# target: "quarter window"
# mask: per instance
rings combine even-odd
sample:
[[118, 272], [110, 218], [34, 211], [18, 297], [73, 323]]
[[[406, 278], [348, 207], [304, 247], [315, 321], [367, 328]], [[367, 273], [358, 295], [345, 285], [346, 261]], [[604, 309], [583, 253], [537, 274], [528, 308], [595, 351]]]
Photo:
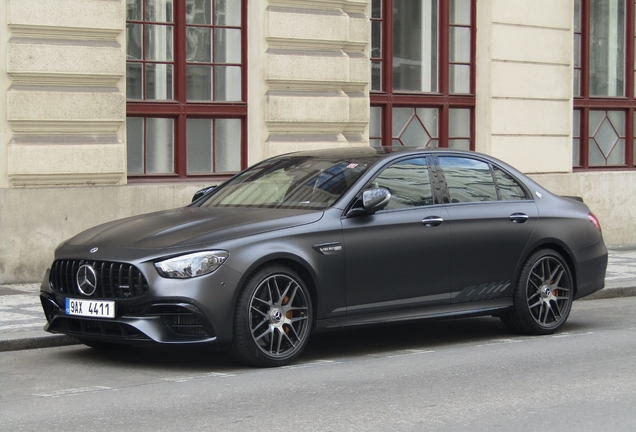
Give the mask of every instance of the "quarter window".
[[494, 172], [497, 184], [498, 190], [502, 200], [506, 201], [515, 200], [526, 200], [527, 198], [525, 191], [517, 182], [517, 181], [508, 174], [495, 166], [494, 168]]

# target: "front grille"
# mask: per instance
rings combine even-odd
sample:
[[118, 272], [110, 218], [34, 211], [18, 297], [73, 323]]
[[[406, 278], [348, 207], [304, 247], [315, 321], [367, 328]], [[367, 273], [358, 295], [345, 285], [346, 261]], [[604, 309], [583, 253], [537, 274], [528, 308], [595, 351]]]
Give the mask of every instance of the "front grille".
[[165, 324], [174, 334], [182, 336], [209, 336], [205, 329], [203, 323], [195, 313], [182, 306], [173, 305], [165, 305], [163, 306], [155, 306], [149, 314], [160, 316]]
[[58, 260], [53, 263], [50, 274], [50, 284], [53, 290], [59, 293], [74, 296], [82, 295], [77, 287], [76, 277], [78, 269], [85, 264], [91, 265], [95, 271], [97, 278], [96, 292], [90, 297], [104, 299], [131, 299], [140, 297], [147, 293], [149, 288], [148, 283], [142, 273], [134, 265], [112, 262], [80, 260]]
[[124, 323], [92, 320], [77, 318], [72, 318], [60, 317], [55, 319], [49, 328], [49, 331], [57, 331], [78, 336], [99, 336], [113, 338], [119, 338], [143, 340], [149, 340], [148, 337], [133, 327]]

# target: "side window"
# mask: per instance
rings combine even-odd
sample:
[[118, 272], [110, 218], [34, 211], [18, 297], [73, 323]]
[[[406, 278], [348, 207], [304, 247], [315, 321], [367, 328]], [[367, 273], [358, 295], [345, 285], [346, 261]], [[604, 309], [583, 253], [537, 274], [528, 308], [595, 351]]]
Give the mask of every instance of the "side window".
[[375, 188], [380, 187], [388, 189], [392, 195], [391, 199], [384, 210], [390, 210], [431, 205], [433, 202], [430, 178], [426, 158], [422, 157], [400, 161], [391, 165], [383, 170], [368, 186]]
[[526, 194], [524, 190], [518, 183], [515, 179], [503, 171], [496, 167], [495, 166], [494, 171], [498, 187], [501, 195], [501, 199], [506, 201], [513, 200], [526, 200], [527, 198]]
[[496, 188], [494, 182], [489, 165], [484, 162], [468, 158], [460, 157], [452, 157], [439, 157], [439, 163], [443, 170], [445, 179], [450, 196], [450, 202], [455, 203], [493, 201], [498, 201]]

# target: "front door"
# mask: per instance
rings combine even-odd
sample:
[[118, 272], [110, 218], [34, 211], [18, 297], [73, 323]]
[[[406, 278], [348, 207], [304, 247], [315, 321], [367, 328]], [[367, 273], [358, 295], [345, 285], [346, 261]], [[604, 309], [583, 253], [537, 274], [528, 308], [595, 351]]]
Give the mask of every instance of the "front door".
[[375, 214], [343, 219], [343, 229], [346, 259], [347, 309], [348, 315], [401, 309], [449, 303], [449, 267], [450, 227], [445, 206], [434, 204], [428, 165], [425, 156], [396, 162], [384, 169], [367, 187], [382, 187], [391, 191], [392, 197], [385, 209]]

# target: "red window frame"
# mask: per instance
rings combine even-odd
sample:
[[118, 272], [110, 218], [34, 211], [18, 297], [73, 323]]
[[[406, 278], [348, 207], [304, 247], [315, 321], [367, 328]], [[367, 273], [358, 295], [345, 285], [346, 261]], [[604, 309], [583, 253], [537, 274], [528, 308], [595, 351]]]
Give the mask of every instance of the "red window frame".
[[[221, 119], [226, 118], [241, 119], [241, 141], [240, 146], [241, 170], [247, 167], [247, 69], [248, 65], [247, 50], [247, 0], [241, 0], [241, 72], [241, 101], [234, 102], [202, 101], [187, 101], [186, 76], [186, 1], [174, 0], [173, 5], [173, 62], [174, 66], [173, 77], [173, 100], [168, 101], [138, 100], [127, 100], [127, 117], [162, 118], [170, 118], [174, 120], [174, 173], [166, 174], [128, 174], [128, 182], [139, 182], [194, 179], [226, 179], [232, 174], [224, 173], [187, 174], [186, 119]], [[144, 156], [146, 152], [146, 127], [144, 127]], [[139, 21], [127, 21], [134, 23], [143, 23]], [[235, 28], [234, 26], [215, 26]], [[231, 67], [237, 64], [226, 64]], [[145, 96], [145, 84], [143, 91]]]
[[[578, 131], [573, 131], [573, 138], [579, 140], [579, 146], [580, 164], [572, 166], [574, 171], [594, 171], [601, 170], [605, 171], [635, 169], [634, 158], [635, 135], [634, 119], [636, 104], [634, 74], [635, 50], [635, 20], [636, 0], [626, 0], [625, 9], [626, 18], [625, 25], [626, 36], [625, 45], [625, 96], [616, 97], [590, 96], [590, 0], [581, 0], [581, 31], [576, 33], [581, 35], [580, 67], [575, 66], [574, 70], [580, 70], [580, 96], [573, 96], [573, 109], [580, 112], [580, 122]], [[590, 111], [621, 111], [625, 113], [625, 164], [620, 165], [589, 166], [589, 121]]]
[[394, 0], [382, 0], [382, 18], [372, 18], [371, 21], [381, 21], [382, 33], [381, 37], [382, 51], [381, 57], [372, 57], [371, 60], [381, 60], [381, 73], [382, 91], [370, 90], [370, 103], [372, 107], [382, 107], [382, 146], [392, 147], [392, 110], [399, 107], [410, 108], [438, 108], [439, 137], [438, 142], [439, 147], [448, 147], [449, 139], [454, 138], [449, 136], [449, 110], [455, 108], [463, 108], [470, 109], [470, 149], [474, 151], [475, 124], [474, 119], [475, 99], [476, 29], [476, 16], [477, 0], [471, 0], [471, 19], [470, 87], [470, 94], [450, 94], [449, 68], [450, 64], [462, 64], [450, 62], [450, 27], [466, 27], [466, 25], [450, 24], [450, 0], [438, 0], [439, 10], [439, 50], [438, 73], [438, 93], [422, 93], [393, 91], [393, 14]]

